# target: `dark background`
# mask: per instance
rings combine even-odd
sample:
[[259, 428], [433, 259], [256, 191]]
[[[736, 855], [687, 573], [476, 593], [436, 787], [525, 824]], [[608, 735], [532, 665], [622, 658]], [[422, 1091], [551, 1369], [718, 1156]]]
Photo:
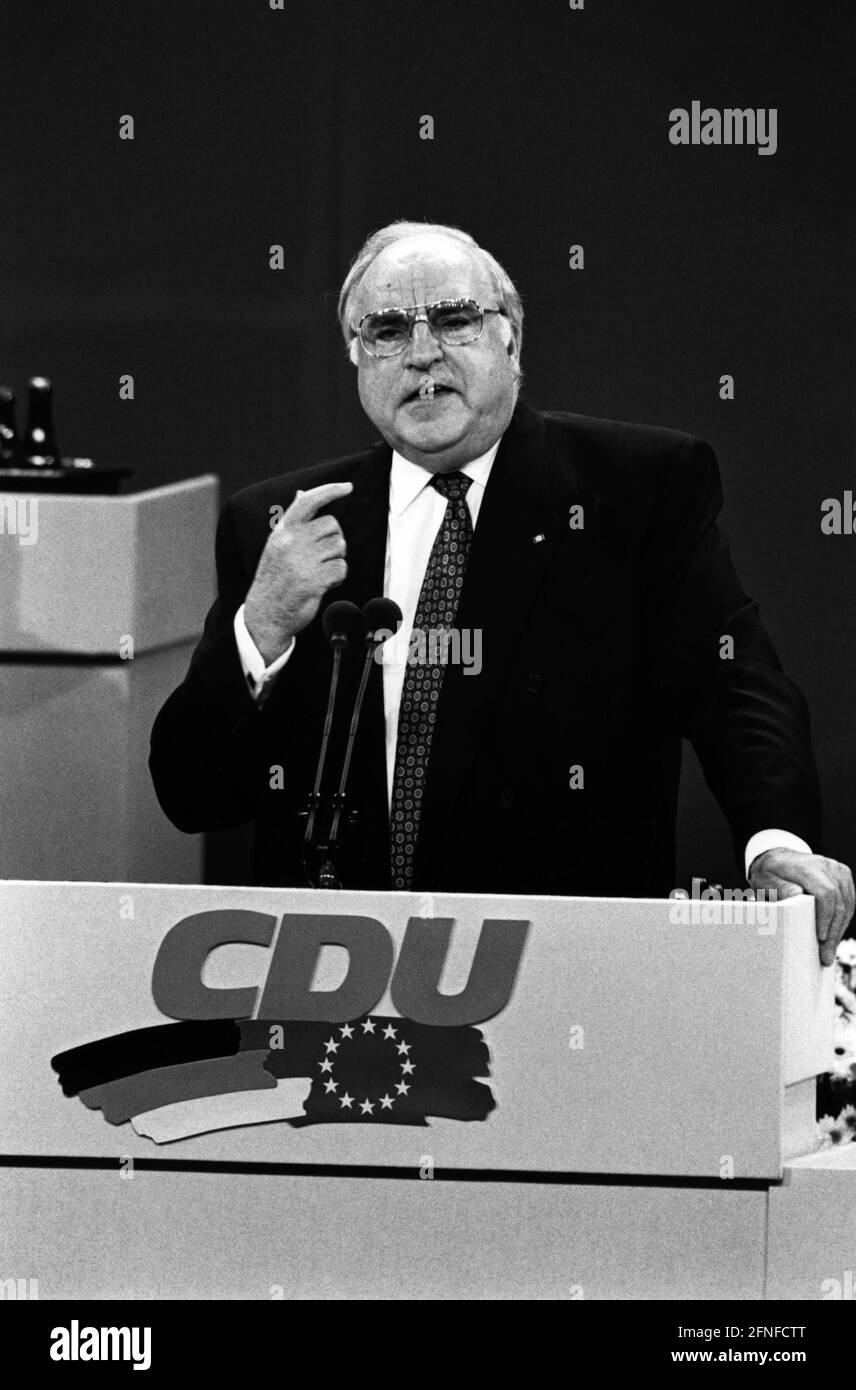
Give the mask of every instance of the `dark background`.
[[[225, 496], [260, 477], [364, 446], [375, 434], [361, 411], [334, 317], [336, 295], [349, 261], [369, 231], [399, 216], [459, 223], [498, 256], [521, 289], [527, 312], [524, 359], [530, 405], [678, 427], [708, 439], [718, 453], [726, 490], [725, 524], [746, 589], [758, 598], [785, 665], [809, 697], [826, 807], [825, 853], [854, 861], [853, 750], [856, 536], [822, 536], [820, 502], [853, 486], [853, 7], [844, 0], [735, 0], [706, 4], [674, 0], [588, 0], [580, 13], [563, 1], [287, 0], [281, 12], [264, 0], [4, 0], [0, 100], [5, 117], [0, 245], [0, 379], [21, 390], [36, 371], [54, 378], [62, 450], [133, 468], [135, 489], [216, 470]], [[778, 107], [778, 153], [760, 157], [752, 147], [672, 147], [667, 112], [696, 98], [709, 107]], [[681, 873], [737, 882], [726, 827], [689, 758], [681, 830]], [[248, 881], [240, 837], [216, 838], [216, 881]], [[135, 375], [136, 401], [118, 400], [120, 374]], [[568, 270], [568, 246], [585, 245], [585, 271]], [[270, 244], [285, 246], [285, 271], [268, 269]], [[118, 139], [119, 116], [134, 115], [135, 141]], [[735, 376], [736, 400], [719, 400], [721, 374]], [[422, 114], [435, 118], [434, 142], [418, 138]]]

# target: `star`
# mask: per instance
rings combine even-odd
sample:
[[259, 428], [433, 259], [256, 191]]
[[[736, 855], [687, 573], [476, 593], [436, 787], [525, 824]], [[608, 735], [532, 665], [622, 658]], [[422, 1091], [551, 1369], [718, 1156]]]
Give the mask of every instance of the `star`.
[[353, 1101], [353, 1097], [352, 1099], [347, 1092], [340, 1098], [340, 1105], [344, 1108], [351, 1108]]
[[371, 1018], [367, 1018], [362, 1025], [364, 1034], [373, 1034], [375, 1030], [374, 1023]]
[[329, 1079], [326, 1083], [325, 1088], [325, 1092], [328, 1094], [337, 1090], [338, 1084], [335, 1080]]
[[340, 1029], [341, 1037], [350, 1039], [354, 1030], [347, 1024]]
[[407, 1062], [401, 1063], [403, 1073], [408, 1074], [412, 1073], [415, 1069], [414, 1064], [409, 1061], [405, 1061]]
[[340, 1044], [332, 1036], [327, 1042], [325, 1046], [327, 1052], [333, 1052], [337, 1051]]
[[383, 1035], [385, 1039], [393, 1039], [397, 1036], [396, 1031], [390, 1023], [384, 1031]]
[[396, 1090], [402, 1095], [409, 1093], [410, 1086], [402, 1081], [397, 1085]]
[[328, 1059], [326, 1059], [319, 1064], [322, 1073], [332, 1073], [332, 1062]]
[[410, 1045], [403, 1042], [398, 1044], [397, 1049], [398, 1053], [404, 1055], [408, 1054], [411, 1049]]
[[393, 1103], [393, 1099], [386, 1095], [380, 1098], [381, 1108], [386, 1110], [391, 1109]]
[[373, 1114], [374, 1105], [366, 1099], [361, 1105], [360, 1109], [363, 1114]]

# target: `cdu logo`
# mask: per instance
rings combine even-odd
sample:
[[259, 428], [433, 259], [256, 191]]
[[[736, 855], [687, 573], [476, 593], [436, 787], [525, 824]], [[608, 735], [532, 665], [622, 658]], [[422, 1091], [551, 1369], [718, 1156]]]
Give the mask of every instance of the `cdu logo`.
[[[136, 1132], [161, 1144], [220, 1129], [280, 1121], [297, 1128], [323, 1123], [427, 1124], [431, 1116], [465, 1121], [484, 1120], [496, 1106], [489, 1086], [480, 1079], [491, 1075], [488, 1047], [477, 1025], [497, 1016], [512, 996], [529, 926], [528, 921], [487, 919], [482, 923], [466, 986], [457, 995], [439, 992], [454, 919], [409, 919], [397, 960], [392, 936], [379, 920], [362, 916], [287, 914], [282, 918], [263, 987], [213, 988], [203, 982], [205, 962], [216, 948], [236, 943], [272, 948], [278, 918], [258, 911], [234, 909], [195, 913], [174, 924], [162, 941], [153, 967], [152, 992], [157, 1009], [175, 1022], [120, 1034], [60, 1053], [51, 1060], [65, 1095], [78, 1097], [112, 1124], [131, 1122]], [[324, 947], [343, 947], [349, 960], [346, 974], [334, 990], [312, 989]], [[396, 1015], [372, 1013], [388, 990]]]

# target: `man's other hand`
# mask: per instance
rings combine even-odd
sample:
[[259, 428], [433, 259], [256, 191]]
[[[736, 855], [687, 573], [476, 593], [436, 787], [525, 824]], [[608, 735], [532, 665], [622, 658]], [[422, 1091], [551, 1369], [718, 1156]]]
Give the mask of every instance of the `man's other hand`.
[[844, 864], [827, 857], [783, 848], [773, 848], [756, 857], [750, 866], [749, 883], [754, 890], [775, 890], [777, 900], [804, 893], [815, 898], [816, 927], [822, 966], [833, 965], [837, 946], [853, 916], [856, 897], [851, 870]]
[[347, 575], [346, 543], [338, 521], [330, 515], [319, 517], [315, 514], [323, 507], [348, 495], [354, 487], [349, 481], [322, 485], [298, 494], [276, 524], [264, 548], [245, 603], [244, 620], [251, 638], [268, 665], [278, 658], [289, 646], [293, 637], [312, 621], [327, 590], [342, 583]]

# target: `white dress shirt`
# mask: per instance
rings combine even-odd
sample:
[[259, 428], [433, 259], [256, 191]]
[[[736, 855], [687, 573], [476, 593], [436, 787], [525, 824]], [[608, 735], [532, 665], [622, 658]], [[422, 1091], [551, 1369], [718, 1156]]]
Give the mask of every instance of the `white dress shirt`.
[[[447, 501], [431, 484], [430, 472], [393, 451], [390, 476], [388, 525], [383, 594], [400, 605], [403, 620], [397, 634], [383, 645], [383, 685], [387, 782], [389, 802], [392, 796], [399, 710], [415, 613], [430, 553], [446, 509]], [[234, 631], [240, 660], [250, 690], [259, 705], [263, 702], [294, 650], [295, 642], [267, 667], [246, 627], [243, 604], [234, 617]], [[466, 498], [475, 530], [485, 490], [500, 441], [496, 442], [488, 452], [457, 470], [473, 479]], [[766, 850], [779, 847], [811, 852], [805, 841], [788, 831], [771, 829], [758, 832], [750, 838], [745, 851], [745, 869], [747, 877], [752, 861]]]

